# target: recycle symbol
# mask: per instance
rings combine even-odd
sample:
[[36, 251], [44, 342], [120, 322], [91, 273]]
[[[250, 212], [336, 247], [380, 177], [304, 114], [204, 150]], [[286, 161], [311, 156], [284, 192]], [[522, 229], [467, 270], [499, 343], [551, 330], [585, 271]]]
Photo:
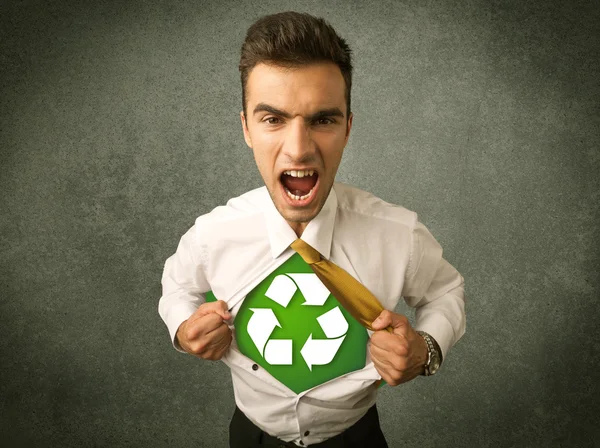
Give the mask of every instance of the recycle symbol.
[[[272, 365], [292, 365], [292, 339], [269, 339], [276, 326], [282, 328], [272, 308], [249, 308], [253, 313], [247, 324], [247, 331], [250, 338], [266, 362]], [[336, 307], [317, 317], [317, 321], [328, 339], [314, 339], [310, 333], [300, 352], [310, 371], [314, 365], [326, 365], [332, 361], [345, 339], [349, 326], [340, 309], [337, 305]], [[295, 274], [280, 274], [275, 277], [264, 295], [286, 309], [298, 287], [305, 299], [303, 306], [323, 306], [331, 293], [314, 273], [297, 273]]]

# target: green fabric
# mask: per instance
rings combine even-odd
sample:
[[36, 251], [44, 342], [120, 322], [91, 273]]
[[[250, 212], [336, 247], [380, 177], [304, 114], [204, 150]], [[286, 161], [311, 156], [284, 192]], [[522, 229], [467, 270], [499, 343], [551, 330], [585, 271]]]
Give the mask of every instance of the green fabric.
[[[234, 320], [236, 341], [241, 352], [266, 370], [277, 379], [296, 393], [309, 389], [350, 372], [361, 369], [365, 367], [368, 334], [365, 328], [330, 294], [323, 306], [304, 306], [305, 299], [298, 288], [285, 308], [264, 295], [276, 276], [289, 273], [312, 273], [311, 267], [296, 253], [292, 257], [268, 276], [246, 296]], [[248, 324], [254, 313], [251, 308], [271, 308], [282, 327], [275, 327], [269, 339], [292, 339], [292, 365], [271, 365], [265, 360], [248, 333]], [[312, 365], [310, 369], [300, 351], [311, 334], [312, 340], [327, 339], [317, 320], [318, 317], [338, 306], [348, 324], [348, 329], [341, 345], [330, 363], [323, 365]], [[210, 292], [206, 294], [208, 302], [216, 300], [214, 293]]]

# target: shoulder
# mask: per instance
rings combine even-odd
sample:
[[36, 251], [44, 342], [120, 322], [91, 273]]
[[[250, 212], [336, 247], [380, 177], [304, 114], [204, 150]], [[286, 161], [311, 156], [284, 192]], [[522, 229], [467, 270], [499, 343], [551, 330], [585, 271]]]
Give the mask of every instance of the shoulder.
[[249, 224], [249, 222], [263, 219], [263, 206], [268, 197], [268, 193], [265, 186], [247, 192], [237, 197], [229, 199], [225, 205], [218, 206], [209, 212], [197, 217], [195, 221], [195, 226], [197, 235], [204, 235], [204, 237], [213, 232], [223, 231], [237, 227], [241, 229]]
[[394, 226], [397, 225], [403, 226], [411, 230], [415, 228], [418, 218], [417, 213], [399, 205], [387, 202], [371, 193], [347, 184], [336, 182], [334, 185], [338, 203], [338, 211], [347, 217], [352, 219]]

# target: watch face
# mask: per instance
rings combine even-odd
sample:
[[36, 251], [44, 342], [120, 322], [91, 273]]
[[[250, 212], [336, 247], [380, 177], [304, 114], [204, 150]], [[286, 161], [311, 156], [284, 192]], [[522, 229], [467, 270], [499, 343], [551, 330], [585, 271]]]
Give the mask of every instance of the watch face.
[[429, 366], [430, 374], [433, 375], [439, 369], [440, 365], [440, 360], [438, 356], [434, 355], [435, 356], [432, 356], [430, 367]]

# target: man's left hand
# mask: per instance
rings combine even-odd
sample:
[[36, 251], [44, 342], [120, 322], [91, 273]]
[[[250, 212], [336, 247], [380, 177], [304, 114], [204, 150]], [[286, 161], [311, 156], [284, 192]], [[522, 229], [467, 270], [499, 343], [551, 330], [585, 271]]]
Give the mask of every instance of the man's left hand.
[[[423, 373], [427, 357], [427, 343], [411, 326], [407, 317], [385, 309], [372, 324], [374, 332], [371, 337], [370, 353], [376, 369], [381, 376], [391, 387], [411, 380]], [[392, 333], [385, 330], [390, 324], [393, 329]]]

